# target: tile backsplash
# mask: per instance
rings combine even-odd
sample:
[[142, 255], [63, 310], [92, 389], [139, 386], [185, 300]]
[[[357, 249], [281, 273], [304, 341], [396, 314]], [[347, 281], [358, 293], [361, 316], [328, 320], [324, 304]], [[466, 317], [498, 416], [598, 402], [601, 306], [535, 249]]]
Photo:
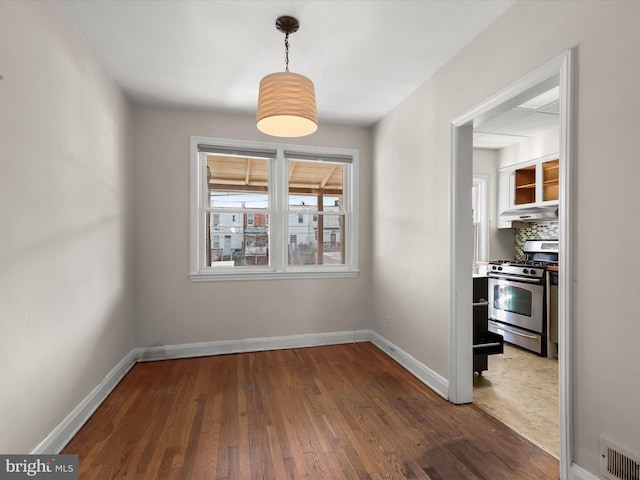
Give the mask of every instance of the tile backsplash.
[[523, 228], [516, 228], [515, 237], [515, 260], [523, 260], [525, 256], [523, 250], [524, 244], [526, 240], [535, 239], [559, 239], [559, 226], [558, 222], [546, 222], [548, 223], [531, 224]]

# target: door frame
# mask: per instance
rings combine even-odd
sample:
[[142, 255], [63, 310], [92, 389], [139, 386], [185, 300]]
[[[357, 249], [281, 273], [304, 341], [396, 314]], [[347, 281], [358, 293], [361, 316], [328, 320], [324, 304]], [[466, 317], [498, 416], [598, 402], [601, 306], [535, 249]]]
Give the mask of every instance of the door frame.
[[572, 458], [572, 380], [571, 374], [573, 309], [572, 305], [573, 293], [571, 280], [574, 276], [573, 263], [573, 192], [571, 179], [573, 175], [572, 123], [573, 93], [573, 73], [574, 49], [570, 49], [562, 54], [451, 121], [450, 227], [449, 350], [449, 400], [456, 404], [471, 403], [473, 398], [472, 345], [472, 247], [470, 217], [473, 146], [473, 125], [498, 112], [510, 110], [522, 102], [522, 96], [526, 93], [545, 86], [545, 82], [558, 81], [560, 86], [560, 132], [559, 229], [558, 335], [559, 345], [560, 469], [561, 480], [568, 480]]

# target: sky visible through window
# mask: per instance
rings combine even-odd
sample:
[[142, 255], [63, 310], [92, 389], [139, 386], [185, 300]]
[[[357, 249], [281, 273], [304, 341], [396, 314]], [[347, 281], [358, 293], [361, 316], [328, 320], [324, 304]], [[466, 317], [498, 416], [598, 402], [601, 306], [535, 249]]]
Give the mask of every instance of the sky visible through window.
[[[214, 208], [224, 208], [233, 209], [237, 208], [254, 209], [268, 209], [268, 195], [265, 193], [246, 193], [224, 192], [211, 192], [210, 196], [211, 202], [210, 206]], [[317, 196], [301, 195], [289, 195], [289, 208], [296, 209], [317, 210]], [[323, 198], [323, 207], [332, 207], [337, 206], [340, 197], [335, 195], [325, 195]]]

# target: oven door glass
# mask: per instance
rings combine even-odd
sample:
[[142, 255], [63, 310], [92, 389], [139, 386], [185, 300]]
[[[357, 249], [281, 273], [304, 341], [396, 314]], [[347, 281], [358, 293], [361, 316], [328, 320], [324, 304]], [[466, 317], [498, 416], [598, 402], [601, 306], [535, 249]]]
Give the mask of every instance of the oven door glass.
[[489, 298], [490, 308], [489, 315], [492, 319], [537, 332], [543, 332], [544, 306], [544, 287], [540, 285], [534, 285], [522, 282], [515, 282], [491, 277], [489, 284]]
[[496, 291], [494, 293], [494, 308], [508, 312], [531, 317], [532, 313], [533, 299], [533, 291], [513, 285], [504, 285], [500, 284], [495, 287]]

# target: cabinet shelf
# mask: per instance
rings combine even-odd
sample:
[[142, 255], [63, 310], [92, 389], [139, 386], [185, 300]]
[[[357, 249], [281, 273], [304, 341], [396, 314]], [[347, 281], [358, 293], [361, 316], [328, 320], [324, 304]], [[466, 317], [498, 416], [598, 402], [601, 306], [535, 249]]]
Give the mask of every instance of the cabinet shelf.
[[515, 196], [514, 201], [515, 205], [522, 205], [531, 203], [535, 201], [536, 183], [536, 165], [532, 165], [515, 170], [514, 175]]

